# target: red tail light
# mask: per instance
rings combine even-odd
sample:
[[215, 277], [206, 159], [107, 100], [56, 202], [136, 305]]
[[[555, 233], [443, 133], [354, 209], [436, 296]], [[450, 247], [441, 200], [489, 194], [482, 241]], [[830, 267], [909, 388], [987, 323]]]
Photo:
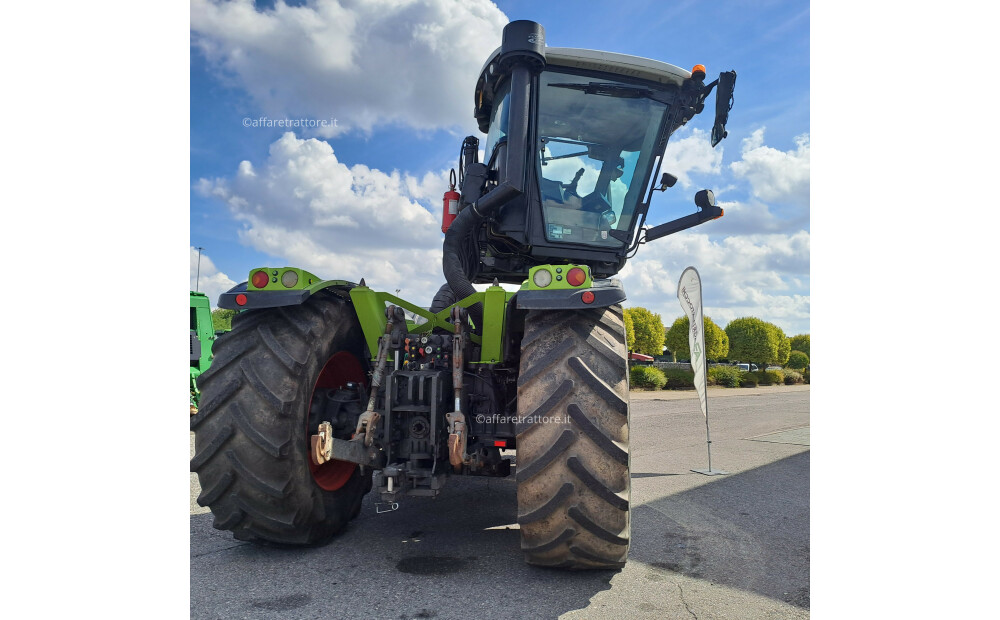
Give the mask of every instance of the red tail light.
[[583, 303], [589, 304], [593, 302], [595, 298], [594, 293], [590, 291], [585, 291], [581, 296]]
[[235, 299], [236, 303], [241, 306], [245, 305], [247, 302], [247, 298], [245, 294], [238, 294]]
[[506, 447], [506, 440], [495, 440], [494, 443], [494, 447]]
[[569, 284], [573, 286], [581, 286], [586, 280], [586, 274], [584, 270], [578, 267], [574, 267], [567, 273], [566, 279]]
[[254, 287], [259, 288], [263, 288], [267, 285], [269, 281], [269, 277], [265, 271], [257, 271], [252, 275], [251, 281]]

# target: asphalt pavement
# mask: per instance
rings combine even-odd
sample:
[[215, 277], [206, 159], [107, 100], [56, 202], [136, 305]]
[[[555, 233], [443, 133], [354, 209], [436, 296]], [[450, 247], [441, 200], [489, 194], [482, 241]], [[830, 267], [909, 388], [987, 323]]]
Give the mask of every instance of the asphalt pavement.
[[[801, 618], [809, 618], [809, 386], [775, 386], [750, 389], [710, 389], [709, 406], [713, 469], [727, 471], [726, 475], [706, 476], [690, 470], [707, 468], [705, 424], [694, 392], [633, 392], [631, 399], [632, 539], [628, 563], [623, 570], [570, 572], [526, 566], [520, 553], [516, 520], [516, 487], [513, 479], [451, 478], [439, 498], [402, 498], [398, 511], [376, 515], [372, 493], [365, 500], [361, 515], [328, 546], [303, 549], [266, 548], [234, 540], [230, 533], [212, 529], [212, 516], [191, 501], [191, 618], [387, 618], [407, 620], [413, 618]], [[197, 495], [197, 481], [192, 479], [192, 499]]]

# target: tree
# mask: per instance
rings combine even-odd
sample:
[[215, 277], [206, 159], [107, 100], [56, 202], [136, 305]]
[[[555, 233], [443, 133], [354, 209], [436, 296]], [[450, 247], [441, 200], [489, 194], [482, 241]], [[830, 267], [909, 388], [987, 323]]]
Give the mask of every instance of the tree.
[[799, 351], [805, 354], [807, 357], [810, 356], [810, 334], [802, 334], [791, 337], [791, 350], [795, 351]]
[[728, 355], [730, 359], [757, 364], [760, 370], [764, 370], [767, 366], [773, 364], [782, 365], [791, 351], [784, 348], [788, 346], [788, 340], [784, 335], [783, 331], [775, 325], [753, 317], [746, 317], [733, 320], [726, 326], [725, 330], [729, 338], [730, 346]]
[[[689, 347], [689, 326], [690, 322], [687, 316], [676, 319], [671, 327], [667, 332], [665, 338], [665, 343], [667, 347], [674, 355], [675, 362], [679, 359], [691, 359]], [[725, 331], [714, 323], [707, 315], [704, 319], [706, 357], [710, 360], [719, 360], [727, 357], [729, 350], [729, 338]]]
[[776, 325], [768, 323], [768, 325], [776, 332], [776, 336], [778, 339], [778, 354], [774, 361], [769, 362], [783, 367], [788, 360], [791, 349], [790, 339], [786, 337], [782, 329]]
[[633, 325], [634, 341], [634, 351], [640, 353], [653, 356], [660, 356], [663, 352], [664, 329], [660, 315], [641, 307], [625, 308], [625, 313], [629, 315]]
[[789, 358], [785, 367], [796, 370], [804, 370], [809, 364], [809, 358], [804, 352], [793, 350], [790, 354]]
[[626, 335], [626, 343], [628, 351], [633, 351], [635, 346], [635, 338], [633, 322], [626, 308], [623, 312], [623, 319]]
[[219, 308], [211, 312], [214, 331], [231, 330], [231, 324], [232, 318], [236, 315], [237, 310]]

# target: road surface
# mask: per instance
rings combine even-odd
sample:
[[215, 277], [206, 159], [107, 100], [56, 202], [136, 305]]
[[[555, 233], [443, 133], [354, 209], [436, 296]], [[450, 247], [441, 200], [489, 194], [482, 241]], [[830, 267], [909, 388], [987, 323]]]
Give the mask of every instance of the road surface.
[[[809, 618], [809, 386], [777, 386], [751, 389], [711, 389], [709, 398], [713, 468], [729, 474], [709, 477], [690, 470], [707, 468], [705, 425], [694, 392], [637, 392], [632, 394], [632, 540], [628, 564], [621, 571], [565, 572], [524, 565], [519, 549], [514, 479], [451, 478], [439, 498], [402, 498], [398, 511], [376, 515], [372, 493], [366, 498], [362, 513], [331, 545], [308, 549], [270, 549], [234, 540], [230, 533], [211, 528], [212, 515], [191, 502], [191, 618], [399, 618], [699, 618]], [[192, 498], [197, 495], [197, 480], [192, 480]]]

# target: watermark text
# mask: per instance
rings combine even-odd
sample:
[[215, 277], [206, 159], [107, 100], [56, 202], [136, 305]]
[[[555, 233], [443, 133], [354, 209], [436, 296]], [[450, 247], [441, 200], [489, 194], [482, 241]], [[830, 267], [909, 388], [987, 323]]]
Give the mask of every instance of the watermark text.
[[489, 415], [479, 414], [475, 416], [476, 422], [480, 424], [505, 424], [518, 423], [530, 425], [533, 424], [558, 424], [565, 423], [569, 421], [568, 417], [560, 416], [526, 416], [522, 418], [515, 415], [507, 415], [495, 414]]
[[242, 122], [244, 127], [251, 128], [325, 128], [338, 127], [338, 122], [337, 118], [323, 119], [289, 118], [283, 118], [273, 119], [266, 116], [255, 118], [245, 117]]

